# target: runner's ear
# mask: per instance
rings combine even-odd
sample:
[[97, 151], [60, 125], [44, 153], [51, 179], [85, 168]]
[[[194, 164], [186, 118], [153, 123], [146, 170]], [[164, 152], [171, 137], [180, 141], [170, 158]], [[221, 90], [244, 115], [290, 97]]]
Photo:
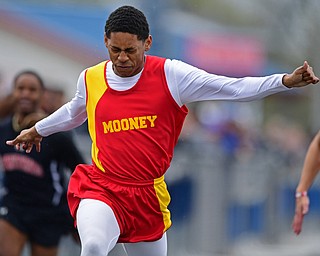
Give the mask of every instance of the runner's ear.
[[151, 47], [152, 43], [152, 37], [150, 34], [149, 36], [145, 41], [145, 51], [149, 51]]

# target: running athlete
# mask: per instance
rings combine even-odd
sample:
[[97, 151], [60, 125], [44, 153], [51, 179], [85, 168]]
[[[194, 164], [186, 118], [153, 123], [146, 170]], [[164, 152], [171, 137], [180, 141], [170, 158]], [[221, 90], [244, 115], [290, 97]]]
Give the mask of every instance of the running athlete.
[[301, 87], [311, 83], [316, 84], [319, 80], [306, 62], [290, 74], [279, 74], [263, 77], [232, 78], [211, 74], [178, 60], [172, 60], [154, 56], [146, 55], [152, 44], [152, 38], [149, 32], [149, 26], [145, 16], [140, 10], [130, 6], [122, 6], [111, 13], [106, 22], [104, 40], [111, 60], [104, 61], [83, 71], [79, 77], [75, 97], [51, 115], [36, 124], [32, 128], [22, 131], [20, 135], [6, 144], [31, 151], [34, 145], [40, 152], [41, 139], [56, 132], [73, 129], [88, 119], [88, 127], [92, 142], [92, 165], [78, 165], [71, 178], [68, 190], [68, 203], [78, 229], [82, 246], [81, 256], [95, 255], [104, 256], [110, 252], [117, 242], [123, 243], [128, 256], [167, 256], [167, 242], [166, 232], [172, 224], [168, 207], [170, 199], [164, 178], [173, 156], [173, 152], [184, 121], [188, 111], [185, 104], [198, 101], [211, 100], [248, 101], [260, 99], [271, 94], [288, 90], [292, 87]]
[[304, 164], [301, 173], [300, 181], [296, 188], [296, 192], [295, 197], [296, 197], [295, 208], [295, 213], [292, 224], [292, 228], [295, 234], [299, 235], [302, 229], [304, 215], [308, 214], [310, 201], [308, 194], [309, 189], [312, 185], [318, 174], [320, 169], [320, 131], [319, 131], [314, 137], [311, 142], [309, 146], [304, 160]]
[[12, 117], [5, 120], [0, 126], [0, 171], [3, 171], [4, 178], [2, 191], [6, 191], [0, 202], [0, 256], [20, 256], [26, 243], [30, 243], [31, 256], [57, 256], [59, 240], [65, 234], [75, 232], [73, 221], [68, 208], [66, 192], [66, 168], [73, 170], [79, 164], [84, 162], [69, 133], [58, 133], [46, 138], [41, 153], [33, 152], [29, 154], [5, 145], [5, 138], [18, 135], [21, 130], [32, 126], [35, 122], [44, 117], [44, 112], [40, 109], [40, 105], [44, 88], [42, 80], [37, 73], [30, 71], [24, 71], [15, 76], [12, 96], [16, 99]]

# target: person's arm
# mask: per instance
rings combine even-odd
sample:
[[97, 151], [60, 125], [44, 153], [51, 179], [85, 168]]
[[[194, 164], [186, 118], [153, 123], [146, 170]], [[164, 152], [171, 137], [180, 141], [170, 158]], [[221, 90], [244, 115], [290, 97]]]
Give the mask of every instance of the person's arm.
[[297, 186], [296, 191], [296, 202], [295, 213], [292, 225], [293, 230], [297, 235], [301, 232], [303, 221], [304, 215], [308, 213], [309, 209], [309, 198], [307, 192], [311, 186], [318, 173], [320, 169], [320, 130], [310, 144], [305, 157], [303, 168], [301, 174], [300, 180]]
[[47, 117], [38, 122], [32, 127], [29, 129], [23, 130], [15, 139], [6, 141], [7, 145], [15, 146], [17, 149], [22, 148], [28, 153], [30, 153], [34, 144], [37, 151], [40, 151], [40, 144], [43, 137], [50, 135], [57, 132], [63, 131], [70, 130], [80, 125], [85, 121], [87, 117], [86, 112], [86, 101], [85, 103], [86, 95], [84, 77], [85, 72], [83, 71], [78, 79], [77, 90], [75, 97], [69, 102], [64, 105], [59, 109]]
[[165, 67], [165, 71], [168, 84], [171, 93], [176, 102], [181, 106], [185, 104], [198, 101], [211, 100], [247, 101], [260, 99], [272, 94], [288, 90], [292, 87], [299, 87], [304, 86], [310, 83], [317, 83], [319, 80], [314, 74], [311, 67], [305, 62], [303, 66], [299, 67], [290, 74], [278, 74], [262, 77], [255, 77], [233, 78], [211, 74], [202, 70], [180, 61], [176, 60], [166, 60]]

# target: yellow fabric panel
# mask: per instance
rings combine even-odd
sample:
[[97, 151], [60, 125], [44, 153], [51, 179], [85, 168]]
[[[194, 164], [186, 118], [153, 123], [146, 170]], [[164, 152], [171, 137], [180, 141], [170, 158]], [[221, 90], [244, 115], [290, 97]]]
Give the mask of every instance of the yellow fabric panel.
[[98, 158], [98, 154], [99, 150], [97, 147], [96, 139], [95, 118], [95, 111], [97, 103], [105, 92], [107, 88], [105, 77], [105, 71], [106, 61], [100, 63], [95, 66], [88, 68], [86, 75], [87, 99], [86, 107], [87, 111], [88, 123], [88, 128], [90, 136], [92, 140], [92, 147], [91, 152], [93, 161], [100, 170], [105, 171], [101, 163]]
[[171, 217], [170, 212], [168, 208], [169, 202], [170, 204], [171, 199], [170, 195], [167, 189], [167, 186], [164, 180], [164, 176], [154, 180], [154, 187], [157, 197], [159, 201], [160, 209], [162, 213], [163, 217], [164, 228], [164, 232], [169, 229], [172, 223], [171, 221]]

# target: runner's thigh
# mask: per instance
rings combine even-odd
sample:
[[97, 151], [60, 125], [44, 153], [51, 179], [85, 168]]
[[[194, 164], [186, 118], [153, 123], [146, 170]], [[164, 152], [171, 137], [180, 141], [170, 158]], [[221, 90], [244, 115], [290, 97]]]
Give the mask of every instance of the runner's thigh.
[[82, 247], [82, 255], [107, 255], [107, 253], [111, 251], [116, 244], [120, 234], [120, 230], [115, 216], [111, 208], [106, 204], [98, 200], [90, 199], [82, 199], [80, 203], [79, 207], [77, 211], [77, 225]]

